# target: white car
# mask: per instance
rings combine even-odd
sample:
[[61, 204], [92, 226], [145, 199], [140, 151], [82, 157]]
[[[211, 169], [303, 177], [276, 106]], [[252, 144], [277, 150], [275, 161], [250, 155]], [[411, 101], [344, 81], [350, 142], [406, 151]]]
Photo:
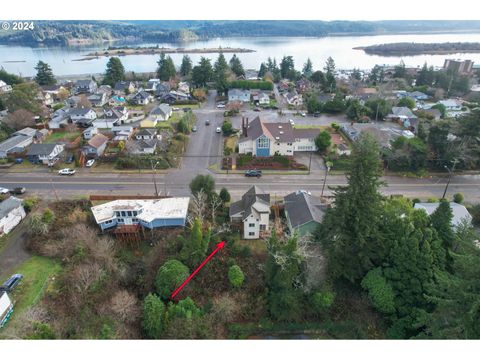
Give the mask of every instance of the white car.
[[295, 125], [294, 121], [291, 119], [289, 119], [290, 124], [293, 126]]
[[5, 188], [0, 187], [0, 194], [8, 194], [9, 192], [9, 190]]
[[218, 105], [217, 103], [217, 108], [221, 109], [224, 108], [225, 108], [225, 104], [221, 103], [219, 103]]
[[73, 175], [75, 174], [75, 170], [73, 169], [66, 168], [64, 169], [59, 170], [58, 174], [61, 175]]
[[301, 115], [302, 117], [306, 117], [306, 113], [304, 112], [302, 112]]
[[220, 127], [217, 127], [216, 129], [216, 133], [221, 133], [221, 131], [222, 131]]
[[85, 165], [86, 167], [90, 167], [95, 163], [95, 159], [91, 159], [87, 161]]

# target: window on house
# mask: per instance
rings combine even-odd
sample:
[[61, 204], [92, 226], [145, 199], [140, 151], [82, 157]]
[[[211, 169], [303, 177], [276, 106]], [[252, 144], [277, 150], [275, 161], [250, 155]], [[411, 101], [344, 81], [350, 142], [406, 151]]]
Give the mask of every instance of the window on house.
[[120, 218], [116, 220], [118, 221], [116, 222], [120, 223], [124, 223], [124, 219], [122, 218]]
[[249, 227], [251, 228], [256, 226], [255, 225], [254, 223], [249, 223]]
[[131, 211], [127, 211], [127, 216], [130, 217], [132, 216], [132, 212]]
[[125, 211], [121, 211], [121, 216], [124, 217], [126, 216], [126, 212]]
[[269, 148], [269, 139], [265, 137], [262, 137], [257, 140], [257, 147], [260, 148]]
[[249, 232], [249, 236], [253, 236], [256, 234], [253, 232]]
[[120, 217], [121, 215], [119, 211], [116, 211], [115, 214], [117, 217]]
[[136, 211], [131, 212], [133, 213], [133, 216], [137, 216], [138, 212]]
[[266, 225], [260, 225], [260, 230], [266, 230]]

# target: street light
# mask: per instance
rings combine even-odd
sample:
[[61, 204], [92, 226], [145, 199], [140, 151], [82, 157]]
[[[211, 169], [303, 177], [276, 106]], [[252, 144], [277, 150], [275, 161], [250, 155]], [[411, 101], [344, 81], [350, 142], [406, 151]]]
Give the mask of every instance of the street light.
[[445, 199], [445, 198], [447, 191], [449, 185], [454, 172], [455, 166], [457, 162], [457, 160], [456, 158], [453, 162], [453, 164], [452, 169], [448, 168], [447, 164], [446, 166], [445, 164], [444, 167], [449, 173], [449, 177], [445, 187], [444, 192], [442, 198], [442, 200]]
[[322, 199], [326, 182], [328, 173], [329, 172], [331, 167], [333, 166], [332, 162], [328, 161], [327, 161], [325, 165], [326, 165], [326, 168], [324, 182], [322, 186], [321, 197]]

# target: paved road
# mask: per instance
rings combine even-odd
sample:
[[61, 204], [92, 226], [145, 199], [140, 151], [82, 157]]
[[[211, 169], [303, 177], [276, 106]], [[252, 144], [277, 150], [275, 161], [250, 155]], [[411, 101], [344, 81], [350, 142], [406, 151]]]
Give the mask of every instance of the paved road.
[[[0, 173], [0, 187], [25, 186], [30, 194], [34, 193], [48, 199], [54, 199], [57, 193], [60, 197], [77, 197], [92, 194], [118, 193], [129, 194], [154, 194], [154, 188], [151, 174], [99, 174], [79, 173], [72, 177], [51, 176], [44, 173], [26, 174]], [[299, 189], [305, 189], [316, 195], [321, 193], [324, 175], [320, 170], [317, 174], [307, 175], [264, 175], [261, 179], [247, 178], [240, 174], [212, 174], [216, 181], [217, 190], [226, 186], [236, 200], [252, 185], [257, 184], [273, 195], [282, 196]], [[409, 197], [417, 197], [425, 199], [429, 197], [441, 197], [447, 180], [447, 176], [436, 176], [425, 179], [416, 179], [388, 176], [383, 179], [389, 184], [381, 189], [384, 194], [402, 194]], [[190, 194], [188, 185], [192, 177], [181, 171], [167, 175], [163, 174], [156, 174], [158, 187], [162, 193], [165, 189], [169, 195], [185, 196]], [[459, 175], [452, 178], [448, 193], [451, 197], [454, 192], [463, 192], [467, 202], [480, 202], [480, 175]], [[328, 188], [347, 184], [344, 175], [330, 175], [327, 179], [325, 194], [332, 194]], [[209, 173], [204, 168], [201, 173]]]

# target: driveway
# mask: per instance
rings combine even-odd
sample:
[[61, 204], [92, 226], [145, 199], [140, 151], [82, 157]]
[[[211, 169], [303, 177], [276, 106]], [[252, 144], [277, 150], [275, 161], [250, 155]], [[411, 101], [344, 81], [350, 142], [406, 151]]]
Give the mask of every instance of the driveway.
[[7, 242], [3, 248], [0, 252], [0, 278], [5, 278], [12, 274], [10, 273], [15, 267], [32, 256], [24, 249], [24, 245], [26, 240], [27, 233], [27, 227], [24, 219], [13, 231], [8, 234], [8, 238]]

